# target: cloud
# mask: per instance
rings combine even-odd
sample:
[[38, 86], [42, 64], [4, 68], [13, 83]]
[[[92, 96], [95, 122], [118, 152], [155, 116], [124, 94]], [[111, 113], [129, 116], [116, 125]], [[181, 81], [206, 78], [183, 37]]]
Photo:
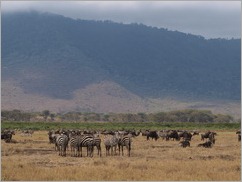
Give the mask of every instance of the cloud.
[[224, 38], [240, 38], [241, 28], [241, 1], [7, 1], [2, 1], [2, 11], [18, 11], [35, 10], [45, 12], [50, 12], [63, 15], [67, 17], [94, 20], [111, 20], [116, 22], [131, 23], [136, 22], [145, 24], [151, 26], [161, 27], [184, 32], [203, 36], [207, 38], [215, 38], [219, 37]]

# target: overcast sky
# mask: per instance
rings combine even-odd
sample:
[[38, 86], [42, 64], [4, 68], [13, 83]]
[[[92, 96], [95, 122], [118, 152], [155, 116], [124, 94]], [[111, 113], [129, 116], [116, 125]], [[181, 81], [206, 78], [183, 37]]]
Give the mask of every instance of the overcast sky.
[[204, 36], [206, 38], [241, 38], [241, 1], [2, 1], [1, 8], [2, 12], [11, 12], [18, 11], [35, 10], [43, 12], [49, 12], [63, 15], [68, 17], [92, 20], [111, 20], [116, 22], [129, 23], [142, 23], [146, 25], [160, 27], [192, 34]]

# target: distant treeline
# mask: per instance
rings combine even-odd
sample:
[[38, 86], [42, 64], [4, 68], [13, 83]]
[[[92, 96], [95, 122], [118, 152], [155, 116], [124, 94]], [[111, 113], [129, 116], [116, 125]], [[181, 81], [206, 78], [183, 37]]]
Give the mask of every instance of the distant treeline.
[[236, 120], [230, 115], [218, 114], [214, 114], [210, 111], [206, 110], [196, 110], [188, 109], [186, 110], [180, 110], [167, 112], [147, 113], [92, 113], [94, 112], [88, 113], [78, 112], [56, 113], [52, 113], [48, 110], [44, 110], [43, 112], [26, 112], [18, 110], [14, 110], [10, 111], [5, 110], [1, 111], [1, 121], [28, 121], [32, 122], [36, 121], [43, 122], [41, 121], [56, 122], [181, 122], [204, 123], [227, 123], [240, 122], [240, 119]]

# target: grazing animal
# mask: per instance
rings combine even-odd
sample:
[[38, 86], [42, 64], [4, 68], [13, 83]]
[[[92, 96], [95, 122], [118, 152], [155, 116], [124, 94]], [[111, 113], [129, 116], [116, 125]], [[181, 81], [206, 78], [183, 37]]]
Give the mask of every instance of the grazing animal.
[[209, 134], [211, 137], [210, 133], [214, 133], [212, 134], [213, 136], [217, 135], [217, 133], [209, 131], [204, 134], [201, 134], [201, 139], [203, 142], [205, 138], [209, 138]]
[[189, 140], [185, 140], [180, 142], [180, 146], [184, 147], [182, 148], [189, 147], [190, 147], [190, 143]]
[[184, 139], [182, 140], [186, 140], [191, 141], [192, 135], [190, 132], [184, 131], [183, 132], [179, 134], [179, 139], [182, 138]]
[[240, 143], [241, 139], [241, 130], [239, 130], [235, 133], [238, 135], [238, 140]]
[[52, 143], [55, 144], [56, 136], [59, 134], [57, 134], [53, 131], [49, 131], [48, 133], [49, 143], [52, 144]]
[[214, 145], [215, 143], [215, 137], [216, 133], [212, 132], [211, 132], [208, 137], [209, 138], [209, 142], [210, 140]]
[[240, 143], [241, 139], [241, 134], [238, 134], [238, 140]]
[[77, 135], [73, 136], [70, 136], [69, 144], [71, 151], [71, 156], [78, 157], [80, 156], [80, 145], [79, 145], [81, 137]]
[[169, 131], [166, 131], [162, 130], [164, 131], [159, 131], [158, 134], [159, 137], [163, 139], [162, 140], [166, 139], [168, 132]]
[[66, 156], [66, 151], [68, 143], [68, 137], [64, 134], [60, 134], [62, 135], [58, 135], [56, 139], [56, 145], [59, 152], [59, 155], [62, 156]]
[[159, 137], [156, 131], [149, 131], [149, 133], [147, 135], [147, 140], [149, 140], [149, 138], [152, 138], [152, 140], [155, 139], [155, 142]]
[[126, 146], [127, 152], [129, 157], [130, 157], [131, 145], [131, 138], [128, 136], [119, 136], [118, 149], [119, 147], [119, 156], [120, 154], [120, 147], [122, 150], [122, 155], [124, 155], [123, 151], [123, 147]]
[[110, 155], [110, 151], [109, 153], [110, 149], [111, 149], [111, 155], [113, 155], [113, 148], [115, 152], [114, 156], [115, 154], [116, 156], [116, 150], [119, 140], [117, 136], [115, 135], [113, 136], [112, 136], [104, 138], [104, 143], [106, 150], [106, 156], [109, 155]]
[[93, 138], [94, 140], [93, 146], [97, 146], [96, 147], [98, 151], [98, 154], [101, 158], [101, 138], [99, 136], [95, 136], [95, 134]]
[[178, 142], [180, 139], [180, 138], [177, 131], [176, 130], [172, 130], [170, 131], [169, 131], [167, 135], [166, 140], [169, 140], [171, 137], [174, 141], [175, 138]]
[[1, 135], [1, 140], [3, 140], [7, 143], [11, 143], [10, 142], [12, 139], [12, 135], [15, 135], [15, 132], [10, 130], [6, 130], [2, 132]]
[[213, 144], [211, 141], [207, 141], [207, 142], [200, 144], [198, 144], [198, 148], [199, 147], [211, 148]]
[[142, 136], [147, 136], [149, 134], [149, 130], [144, 130], [146, 131], [141, 131]]
[[139, 130], [140, 131], [135, 131], [133, 128], [133, 130], [128, 132], [132, 137], [136, 137], [140, 135], [141, 131]]
[[91, 135], [85, 135], [81, 137], [79, 144], [80, 149], [81, 153], [81, 158], [82, 156], [82, 147], [87, 147], [87, 156], [92, 157], [93, 157], [94, 140], [94, 137]]

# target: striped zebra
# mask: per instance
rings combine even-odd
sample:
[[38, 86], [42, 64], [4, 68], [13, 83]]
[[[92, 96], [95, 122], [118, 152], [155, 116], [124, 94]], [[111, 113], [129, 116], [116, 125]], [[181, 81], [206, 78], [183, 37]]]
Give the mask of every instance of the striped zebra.
[[58, 135], [56, 139], [56, 145], [59, 152], [59, 155], [62, 156], [66, 156], [66, 150], [68, 143], [68, 136], [67, 136], [63, 134], [59, 135]]
[[106, 150], [106, 156], [109, 155], [110, 155], [110, 148], [111, 150], [111, 155], [113, 155], [113, 148], [115, 149], [115, 153], [114, 155], [116, 155], [116, 150], [118, 143], [119, 140], [117, 136], [113, 135], [115, 136], [107, 137], [104, 138], [104, 143]]
[[120, 148], [122, 148], [122, 155], [124, 155], [123, 151], [123, 147], [126, 146], [128, 155], [130, 158], [131, 144], [131, 138], [128, 136], [121, 136], [123, 135], [119, 136], [118, 149], [119, 147], [119, 156], [120, 154]]
[[69, 144], [71, 152], [71, 156], [78, 157], [80, 156], [80, 144], [81, 136], [77, 135], [73, 136], [71, 136], [69, 142]]
[[82, 147], [87, 147], [87, 156], [93, 157], [94, 140], [94, 137], [91, 135], [85, 135], [81, 137], [80, 140], [79, 145], [81, 153], [81, 158], [82, 156]]
[[96, 147], [98, 151], [98, 154], [101, 158], [101, 138], [97, 135], [95, 135], [93, 136], [94, 142], [93, 146], [97, 146]]

